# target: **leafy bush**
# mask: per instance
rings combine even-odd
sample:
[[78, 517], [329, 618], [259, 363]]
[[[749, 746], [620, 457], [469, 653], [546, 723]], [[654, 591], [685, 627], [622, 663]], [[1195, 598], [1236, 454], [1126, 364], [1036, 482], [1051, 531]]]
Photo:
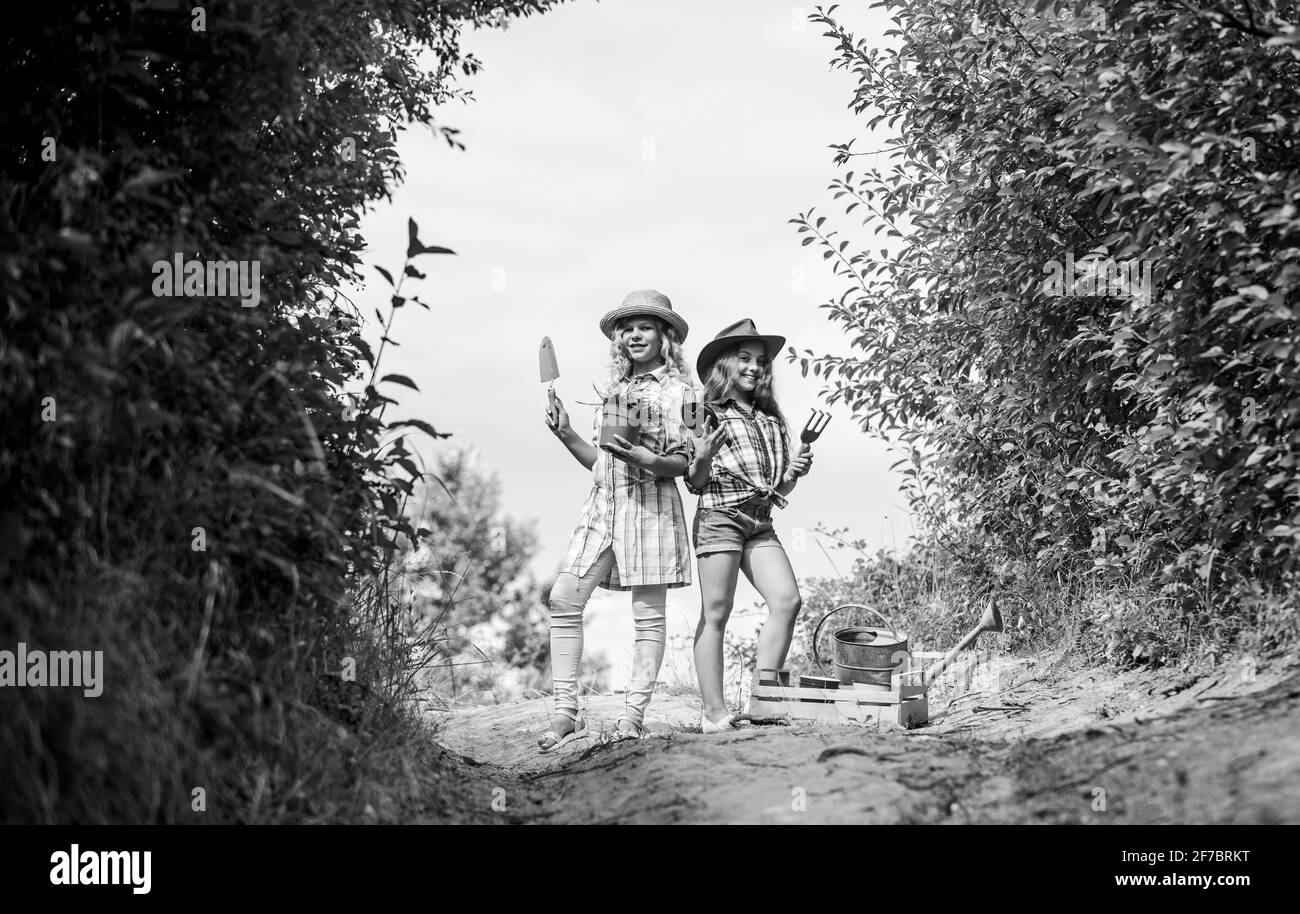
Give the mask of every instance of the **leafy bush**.
[[[836, 147], [836, 162], [848, 170], [831, 187], [873, 234], [899, 239], [896, 255], [845, 236], [811, 211], [794, 220], [806, 244], [817, 244], [849, 289], [823, 307], [852, 339], [852, 357], [790, 353], [827, 382], [826, 399], [847, 404], [862, 426], [900, 444], [911, 504], [935, 545], [991, 543], [990, 566], [1023, 564], [1042, 578], [1181, 588], [1200, 602], [1172, 601], [1184, 624], [1203, 611], [1222, 618], [1238, 611], [1230, 596], [1249, 578], [1274, 586], [1300, 556], [1300, 337], [1296, 325], [1300, 272], [1300, 44], [1296, 4], [1240, 0], [1208, 10], [1144, 0], [1103, 4], [1038, 1], [1025, 7], [988, 0], [884, 0], [897, 22], [897, 48], [871, 49], [820, 9], [813, 17], [838, 44], [835, 65], [857, 76], [852, 110], [896, 130], [879, 168], [851, 141]], [[1052, 286], [1068, 260], [1153, 266], [1150, 296], [1120, 275]]]
[[[398, 543], [417, 536], [402, 513], [415, 473], [401, 425], [432, 433], [431, 425], [382, 420], [399, 376], [376, 377], [377, 359], [361, 337], [361, 318], [337, 290], [359, 276], [358, 215], [403, 176], [395, 151], [396, 130], [409, 121], [431, 124], [455, 144], [454, 129], [433, 123], [433, 107], [460, 95], [452, 81], [479, 66], [457, 46], [461, 27], [543, 10], [554, 0], [437, 3], [328, 0], [318, 3], [211, 3], [195, 8], [143, 2], [101, 2], [70, 14], [60, 5], [34, 6], [8, 23], [2, 39], [6, 129], [0, 137], [0, 514], [0, 646], [106, 651], [105, 694], [93, 700], [67, 689], [0, 689], [0, 820], [28, 822], [199, 821], [194, 791], [206, 790], [207, 819], [257, 821], [357, 816], [355, 788], [339, 803], [328, 795], [366, 770], [324, 751], [338, 728], [320, 709], [360, 726], [396, 728], [406, 644], [394, 634], [400, 604], [384, 574]], [[247, 307], [210, 289], [158, 288], [156, 265], [176, 259], [238, 262], [260, 271], [260, 300]], [[401, 281], [422, 276], [410, 259], [446, 250], [421, 244], [413, 225]], [[397, 309], [419, 300], [397, 288], [385, 330]], [[358, 403], [341, 394], [354, 382], [366, 382]]]

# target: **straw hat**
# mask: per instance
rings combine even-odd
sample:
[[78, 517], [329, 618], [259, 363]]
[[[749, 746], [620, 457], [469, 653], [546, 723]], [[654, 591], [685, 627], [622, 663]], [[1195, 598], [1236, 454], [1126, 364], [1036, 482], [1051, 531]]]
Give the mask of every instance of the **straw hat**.
[[686, 322], [673, 311], [670, 300], [660, 292], [653, 290], [637, 290], [627, 295], [622, 304], [605, 314], [600, 321], [600, 330], [609, 338], [613, 338], [615, 325], [619, 319], [632, 316], [648, 315], [662, 319], [674, 329], [680, 342], [685, 340], [689, 328]]
[[703, 381], [716, 359], [729, 347], [748, 341], [759, 341], [764, 345], [769, 364], [786, 343], [786, 337], [777, 335], [765, 335], [758, 332], [752, 319], [746, 318], [727, 326], [711, 341], [703, 347], [697, 359], [697, 375]]

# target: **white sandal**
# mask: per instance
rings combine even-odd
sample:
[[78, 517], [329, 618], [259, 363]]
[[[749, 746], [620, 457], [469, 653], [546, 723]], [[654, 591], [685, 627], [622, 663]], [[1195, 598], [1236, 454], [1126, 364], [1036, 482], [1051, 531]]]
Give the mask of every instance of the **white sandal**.
[[[648, 734], [644, 726], [633, 721], [625, 715], [621, 715], [617, 720], [612, 734], [610, 738], [611, 742], [616, 742], [631, 739], [644, 739]], [[634, 732], [625, 731], [619, 728], [619, 724], [626, 721], [635, 728]]]
[[561, 708], [557, 708], [556, 713], [569, 718], [575, 722], [575, 729], [569, 733], [561, 735], [550, 729], [538, 739], [539, 753], [544, 754], [554, 752], [568, 743], [577, 739], [584, 738], [588, 735], [586, 723], [576, 712]]
[[710, 721], [706, 713], [701, 710], [701, 732], [705, 734], [710, 734], [728, 731], [733, 729], [734, 714], [729, 713], [720, 721], [716, 722]]

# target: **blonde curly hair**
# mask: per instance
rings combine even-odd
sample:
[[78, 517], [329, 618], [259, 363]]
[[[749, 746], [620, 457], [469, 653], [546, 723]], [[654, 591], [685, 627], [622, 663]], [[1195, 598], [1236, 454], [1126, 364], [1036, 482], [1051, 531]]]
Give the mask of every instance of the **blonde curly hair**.
[[[674, 329], [664, 321], [655, 317], [649, 317], [655, 325], [662, 340], [661, 352], [668, 370], [669, 377], [679, 378], [688, 389], [697, 393], [699, 389], [691, 377], [690, 369], [685, 358], [684, 348]], [[640, 316], [632, 315], [616, 322], [614, 335], [610, 342], [609, 378], [603, 389], [597, 389], [602, 398], [608, 398], [619, 385], [630, 378], [634, 363], [627, 349], [619, 339], [619, 333], [626, 322]]]

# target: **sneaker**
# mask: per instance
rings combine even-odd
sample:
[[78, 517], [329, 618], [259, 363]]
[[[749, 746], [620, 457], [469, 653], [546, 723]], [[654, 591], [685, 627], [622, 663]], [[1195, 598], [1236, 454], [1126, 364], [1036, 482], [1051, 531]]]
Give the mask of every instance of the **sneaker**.
[[717, 733], [727, 731], [733, 728], [732, 723], [734, 718], [733, 714], [729, 713], [717, 722], [712, 722], [702, 710], [701, 715], [700, 725], [702, 733], [707, 734]]

